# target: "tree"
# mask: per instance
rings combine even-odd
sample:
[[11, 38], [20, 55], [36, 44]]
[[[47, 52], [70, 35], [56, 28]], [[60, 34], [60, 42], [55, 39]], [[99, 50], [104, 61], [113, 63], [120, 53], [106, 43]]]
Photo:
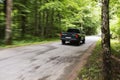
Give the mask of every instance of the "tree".
[[[0, 38], [2, 40], [4, 38], [5, 34], [5, 20], [6, 8], [6, 0], [2, 0], [0, 3]], [[3, 15], [1, 15], [2, 14], [3, 12]]]
[[[70, 27], [72, 27], [84, 29], [87, 34], [93, 34], [96, 32], [96, 28], [101, 24], [97, 23], [99, 22], [97, 13], [95, 12], [97, 8], [95, 7], [91, 7], [93, 6], [97, 3], [96, 2], [92, 0], [83, 0], [85, 1], [79, 0], [26, 0], [25, 2], [22, 0], [14, 0], [13, 4], [12, 15], [12, 22], [12, 26], [10, 25], [6, 27], [6, 30], [3, 29], [5, 29], [5, 25], [4, 14], [8, 15], [7, 14], [5, 6], [6, 7], [7, 7], [6, 0], [1, 0], [0, 3], [0, 25], [0, 41], [4, 42], [3, 41], [3, 37], [5, 37], [5, 41], [7, 42], [13, 38], [14, 40], [25, 39], [29, 38], [30, 37], [36, 37], [40, 38], [47, 37], [49, 38], [58, 36], [58, 33], [65, 30]], [[10, 16], [11, 14], [11, 13], [9, 14]], [[96, 16], [96, 17], [93, 16], [97, 15]], [[11, 22], [9, 19], [10, 23], [11, 23]], [[11, 32], [11, 30], [12, 31], [12, 35]], [[5, 35], [2, 34], [5, 33]], [[5, 10], [3, 9], [5, 8]], [[6, 38], [5, 36], [6, 34]], [[8, 28], [9, 27], [11, 28]], [[12, 30], [11, 29], [12, 27]], [[5, 31], [7, 32], [4, 32]], [[10, 37], [11, 36], [13, 37]]]
[[[26, 29], [27, 25], [26, 27], [27, 23], [27, 15], [28, 13], [24, 10], [27, 10], [20, 7], [19, 10], [19, 11], [21, 14], [20, 18], [21, 16], [21, 38], [24, 38], [25, 37]], [[21, 5], [24, 5], [22, 4], [27, 5], [28, 0], [27, 2], [27, 0], [25, 1], [22, 0], [21, 3]], [[22, 6], [25, 8], [26, 8], [26, 6]]]
[[110, 37], [109, 22], [109, 0], [102, 0], [102, 17], [101, 15], [102, 19], [102, 30], [101, 28], [102, 32], [102, 41], [103, 55], [103, 79], [106, 80], [112, 80], [112, 76], [111, 65], [111, 56], [110, 41]]
[[117, 38], [120, 42], [120, 25], [119, 27], [120, 23], [120, 5], [119, 7], [120, 1], [118, 0], [111, 0], [110, 5], [110, 6], [114, 6], [115, 7], [111, 7], [110, 10], [111, 10], [110, 15], [111, 19], [110, 26], [112, 34], [112, 38]]
[[12, 32], [11, 25], [12, 19], [11, 21], [12, 16], [11, 18], [12, 8], [12, 0], [6, 0], [6, 23], [5, 36], [5, 43], [8, 45], [12, 44]]

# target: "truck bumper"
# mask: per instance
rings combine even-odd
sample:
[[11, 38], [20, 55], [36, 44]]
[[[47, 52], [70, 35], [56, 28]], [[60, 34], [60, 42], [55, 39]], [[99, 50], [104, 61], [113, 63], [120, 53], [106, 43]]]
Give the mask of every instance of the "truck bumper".
[[72, 42], [81, 41], [78, 39], [71, 39], [61, 38], [61, 40]]

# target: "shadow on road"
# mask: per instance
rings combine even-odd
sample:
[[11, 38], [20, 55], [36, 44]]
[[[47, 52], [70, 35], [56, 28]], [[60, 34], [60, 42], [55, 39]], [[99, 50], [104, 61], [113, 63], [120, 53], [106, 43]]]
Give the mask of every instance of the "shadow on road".
[[62, 45], [69, 46], [73, 46], [77, 47], [83, 45], [83, 43], [80, 43], [79, 45], [75, 43], [66, 43], [64, 44], [60, 44]]

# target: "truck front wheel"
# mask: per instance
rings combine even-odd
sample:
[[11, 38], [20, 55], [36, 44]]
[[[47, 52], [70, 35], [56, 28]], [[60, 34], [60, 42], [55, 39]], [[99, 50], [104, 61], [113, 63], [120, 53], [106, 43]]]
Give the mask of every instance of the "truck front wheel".
[[80, 41], [78, 41], [77, 40], [76, 45], [80, 45]]

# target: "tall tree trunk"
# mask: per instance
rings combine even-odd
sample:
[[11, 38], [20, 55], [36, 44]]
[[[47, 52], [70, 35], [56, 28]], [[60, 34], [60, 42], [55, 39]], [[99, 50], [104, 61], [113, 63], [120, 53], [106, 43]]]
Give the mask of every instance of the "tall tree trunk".
[[101, 15], [102, 19], [102, 30], [101, 28], [102, 32], [102, 41], [103, 55], [103, 80], [112, 80], [112, 76], [111, 63], [111, 56], [110, 41], [110, 36], [109, 21], [109, 0], [102, 0], [102, 17]]
[[4, 0], [4, 9], [3, 10], [5, 11], [3, 11], [5, 15], [6, 18], [6, 4], [7, 6], [6, 0]]
[[26, 30], [27, 18], [25, 15], [27, 14], [25, 12], [21, 12], [22, 16], [21, 17], [21, 38], [24, 38], [25, 36]]
[[35, 13], [34, 17], [35, 15], [35, 21], [34, 19], [35, 23], [34, 21], [35, 27], [35, 33], [34, 31], [35, 36], [38, 36], [39, 34], [39, 18], [38, 5], [38, 0], [35, 0], [35, 4], [34, 2], [35, 6], [35, 9], [34, 7], [35, 12], [33, 13]]
[[58, 18], [59, 22], [58, 20], [60, 28], [60, 33], [62, 30], [62, 28], [61, 23], [62, 25], [61, 20], [61, 15], [59, 11], [58, 14]]
[[[45, 36], [48, 37], [49, 33], [48, 34], [49, 26], [50, 26], [49, 23], [49, 19], [50, 15], [49, 14], [50, 12], [49, 11], [51, 10], [47, 9], [45, 10], [46, 14], [45, 12], [46, 16], [46, 20], [45, 27]], [[46, 0], [46, 4], [47, 3], [50, 1]]]
[[[43, 10], [41, 14], [42, 18], [41, 16], [41, 26], [42, 24], [41, 29], [41, 37], [44, 38], [45, 37], [45, 33], [46, 23], [46, 10]], [[44, 5], [46, 2], [47, 1], [43, 0], [41, 1], [41, 5]]]
[[[18, 8], [20, 13], [22, 14], [20, 15], [21, 21], [21, 26], [20, 24], [21, 28], [21, 38], [24, 38], [25, 37], [26, 29], [27, 26], [25, 25], [29, 24], [27, 22], [27, 12], [25, 12], [21, 7], [19, 8]], [[27, 0], [26, 1], [22, 0], [19, 2], [23, 5], [27, 5]]]
[[[41, 34], [42, 30], [41, 32], [42, 22], [42, 12], [41, 11], [37, 12], [39, 13], [39, 37], [41, 37]], [[39, 3], [39, 5], [42, 5], [42, 0], [40, 0]]]
[[46, 25], [45, 30], [45, 35], [47, 38], [49, 34], [48, 30], [50, 25], [49, 24], [49, 10], [46, 10], [46, 22], [45, 27]]
[[53, 10], [49, 10], [51, 11], [50, 15], [49, 26], [49, 30], [48, 34], [50, 34], [49, 37], [53, 37], [54, 35], [53, 36], [54, 30], [53, 32], [54, 24], [54, 9], [51, 9]]
[[40, 32], [41, 33], [42, 21], [42, 15], [40, 11], [39, 14], [39, 37], [41, 36]]
[[45, 33], [45, 11], [43, 11], [42, 14], [42, 20], [41, 33], [41, 37], [43, 37], [44, 39]]
[[[3, 28], [2, 28], [0, 33], [0, 37], [2, 40], [5, 36], [5, 29], [6, 25], [4, 24]], [[3, 6], [4, 5], [3, 9], [4, 15], [4, 21], [5, 23], [6, 13], [6, 7], [7, 3], [6, 5], [6, 0], [4, 0]]]
[[[54, 8], [53, 8], [49, 10], [49, 25], [48, 23], [49, 27], [48, 25], [48, 31], [50, 32], [46, 33], [50, 35], [48, 37], [50, 38], [54, 36], [53, 33], [54, 33], [53, 29], [54, 31], [53, 27], [54, 29], [54, 20], [55, 14], [54, 16], [55, 12]], [[53, 2], [54, 2], [54, 0], [50, 0]]]
[[6, 0], [6, 5], [7, 3], [6, 8], [6, 23], [5, 36], [5, 43], [8, 45], [12, 44], [12, 31], [11, 27], [12, 19], [11, 12], [12, 14], [12, 0]]

